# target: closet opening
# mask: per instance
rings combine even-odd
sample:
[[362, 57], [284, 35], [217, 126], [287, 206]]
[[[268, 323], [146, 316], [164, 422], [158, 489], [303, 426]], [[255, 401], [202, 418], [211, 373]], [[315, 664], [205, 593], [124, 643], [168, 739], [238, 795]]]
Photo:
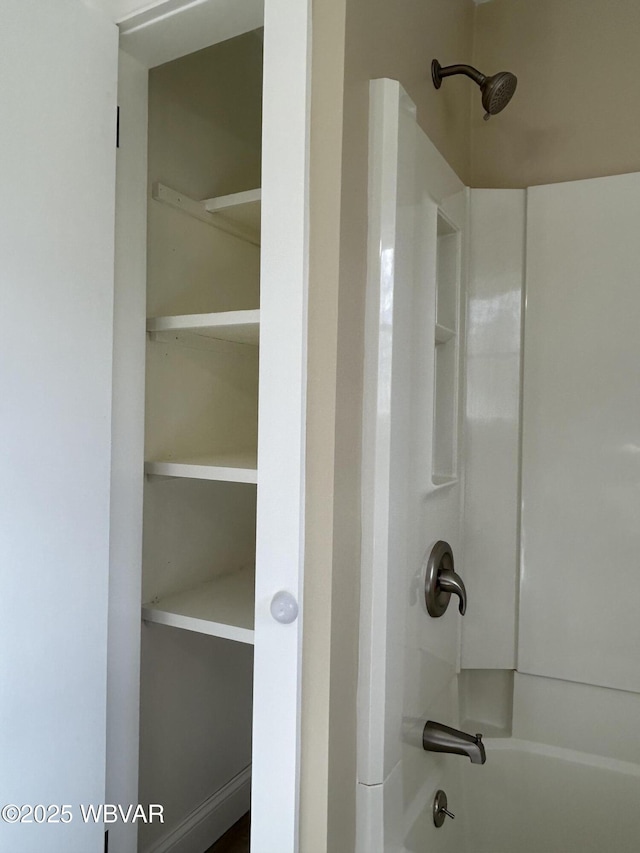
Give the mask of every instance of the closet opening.
[[147, 308], [144, 517], [143, 521], [139, 800], [164, 804], [165, 823], [139, 826], [139, 850], [151, 851], [172, 833], [189, 834], [189, 848], [206, 850], [250, 809], [256, 517], [260, 303], [260, 239], [263, 37], [258, 28], [149, 70], [148, 131]]

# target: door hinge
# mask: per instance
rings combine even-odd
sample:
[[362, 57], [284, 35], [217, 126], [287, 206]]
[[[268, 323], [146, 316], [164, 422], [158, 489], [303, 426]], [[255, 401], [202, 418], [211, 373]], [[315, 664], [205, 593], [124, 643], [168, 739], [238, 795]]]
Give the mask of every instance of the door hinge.
[[116, 147], [119, 148], [120, 146], [120, 108], [121, 107], [117, 106], [116, 123]]

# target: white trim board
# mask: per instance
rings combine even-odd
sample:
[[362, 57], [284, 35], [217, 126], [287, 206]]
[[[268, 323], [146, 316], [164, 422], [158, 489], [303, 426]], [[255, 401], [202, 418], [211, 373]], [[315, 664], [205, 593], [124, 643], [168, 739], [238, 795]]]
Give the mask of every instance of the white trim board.
[[146, 849], [142, 853], [200, 853], [220, 837], [250, 809], [251, 764], [191, 812], [175, 827]]
[[149, 69], [263, 26], [264, 19], [263, 0], [168, 0], [126, 18], [119, 23], [121, 47]]
[[[260, 466], [257, 496], [253, 748], [252, 853], [298, 853], [298, 827], [300, 783], [300, 730], [304, 555], [306, 420], [309, 175], [309, 145], [311, 0], [265, 0], [262, 182], [261, 301], [258, 458]], [[301, 611], [296, 621], [285, 626], [273, 619], [269, 604], [277, 591], [286, 590], [296, 597]]]

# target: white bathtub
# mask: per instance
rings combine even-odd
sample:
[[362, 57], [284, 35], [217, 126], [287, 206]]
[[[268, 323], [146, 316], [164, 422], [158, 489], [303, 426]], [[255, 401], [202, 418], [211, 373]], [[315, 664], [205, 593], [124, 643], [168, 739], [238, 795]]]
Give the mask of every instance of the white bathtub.
[[[461, 772], [461, 797], [455, 822], [458, 841], [464, 840], [460, 853], [597, 853], [640, 853], [640, 765], [515, 739], [486, 739], [487, 763], [475, 772]], [[448, 820], [440, 831], [446, 833]]]

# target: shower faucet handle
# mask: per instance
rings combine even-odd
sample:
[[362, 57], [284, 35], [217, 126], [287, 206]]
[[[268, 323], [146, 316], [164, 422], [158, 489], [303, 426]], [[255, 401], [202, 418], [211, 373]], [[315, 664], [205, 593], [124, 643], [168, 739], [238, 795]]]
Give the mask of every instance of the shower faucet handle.
[[459, 611], [461, 615], [465, 615], [467, 604], [467, 593], [464, 583], [460, 577], [454, 570], [454, 560], [451, 546], [447, 542], [440, 540], [433, 547], [426, 561], [425, 578], [425, 602], [429, 615], [435, 618], [442, 616], [447, 609], [452, 594], [459, 597]]
[[457, 573], [452, 570], [444, 569], [438, 574], [438, 585], [440, 589], [451, 594], [457, 595], [459, 599], [459, 611], [461, 615], [465, 615], [467, 604], [467, 595], [464, 583]]

